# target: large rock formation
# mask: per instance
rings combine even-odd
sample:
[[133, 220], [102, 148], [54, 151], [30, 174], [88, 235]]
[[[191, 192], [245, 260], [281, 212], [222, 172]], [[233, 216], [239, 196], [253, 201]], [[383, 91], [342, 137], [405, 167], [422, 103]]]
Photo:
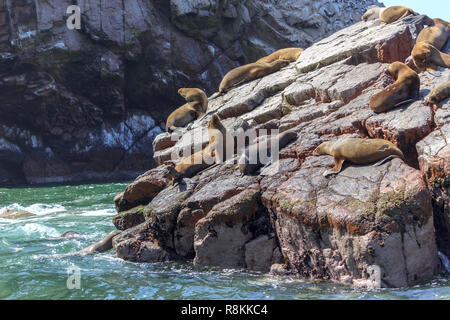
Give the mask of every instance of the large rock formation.
[[[26, 0], [16, 1], [0, 0], [0, 185], [119, 179], [132, 178], [152, 167], [152, 143], [155, 136], [161, 132], [166, 115], [183, 102], [176, 92], [179, 87], [199, 87], [211, 94], [216, 89], [223, 75], [232, 68], [252, 61], [278, 48], [292, 46], [306, 47], [327, 35], [358, 20], [368, 5], [375, 4], [376, 0], [355, 1], [347, 0], [337, 3], [327, 0], [303, 1], [281, 0], [206, 0], [196, 1], [174, 0], [76, 0]], [[81, 30], [70, 30], [66, 27], [67, 7], [73, 4], [79, 5], [82, 13]]]
[[[232, 132], [239, 128], [252, 128], [263, 134], [262, 129], [294, 130], [298, 135], [298, 139], [280, 151], [280, 159], [251, 176], [242, 176], [233, 161], [213, 166], [180, 183], [167, 182], [166, 187], [150, 200], [143, 210], [146, 221], [125, 231], [114, 241], [117, 256], [128, 260], [150, 262], [172, 259], [193, 259], [195, 264], [240, 268], [294, 274], [302, 277], [365, 286], [402, 287], [431, 277], [439, 271], [438, 249], [447, 254], [450, 246], [449, 235], [450, 102], [445, 100], [440, 108], [425, 106], [423, 99], [435, 85], [450, 78], [450, 70], [441, 70], [439, 75], [421, 73], [421, 99], [376, 115], [369, 107], [369, 98], [395, 80], [385, 71], [390, 63], [407, 59], [423, 24], [424, 16], [415, 16], [387, 25], [380, 25], [379, 21], [359, 22], [309, 47], [296, 62], [271, 75], [236, 87], [224, 95], [210, 100], [210, 108], [220, 115], [226, 128]], [[331, 156], [312, 156], [312, 152], [321, 142], [346, 136], [358, 136], [362, 138], [384, 138], [394, 143], [404, 152], [406, 160], [394, 159], [379, 166], [346, 164], [339, 174], [326, 178], [321, 174], [334, 165]], [[161, 169], [170, 164], [171, 156], [205, 145], [208, 141], [206, 129], [209, 116], [176, 133], [159, 135], [154, 142], [154, 157]], [[158, 180], [160, 169], [148, 173]], [[140, 182], [142, 177], [127, 189]]]

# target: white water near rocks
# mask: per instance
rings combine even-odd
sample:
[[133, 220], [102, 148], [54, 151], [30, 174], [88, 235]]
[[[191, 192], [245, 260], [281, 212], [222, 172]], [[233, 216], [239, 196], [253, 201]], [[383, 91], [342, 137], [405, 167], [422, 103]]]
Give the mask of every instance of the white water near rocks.
[[[214, 268], [198, 268], [189, 263], [168, 263], [146, 264], [131, 263], [115, 258], [112, 252], [94, 256], [74, 257], [60, 257], [64, 254], [77, 251], [100, 239], [114, 229], [111, 219], [115, 212], [112, 198], [126, 187], [127, 183], [111, 183], [105, 184], [6, 189], [0, 189], [0, 213], [6, 209], [23, 210], [34, 214], [34, 216], [12, 220], [0, 218], [0, 299], [450, 299], [450, 278], [447, 274], [439, 276], [423, 284], [408, 288], [365, 291], [337, 284], [310, 282], [288, 277], [276, 277], [254, 272]], [[67, 288], [67, 270], [71, 267], [80, 267], [81, 283], [80, 290]], [[77, 231], [81, 236], [70, 238], [60, 238], [61, 233], [69, 230]], [[449, 260], [440, 253], [443, 263], [449, 268]]]

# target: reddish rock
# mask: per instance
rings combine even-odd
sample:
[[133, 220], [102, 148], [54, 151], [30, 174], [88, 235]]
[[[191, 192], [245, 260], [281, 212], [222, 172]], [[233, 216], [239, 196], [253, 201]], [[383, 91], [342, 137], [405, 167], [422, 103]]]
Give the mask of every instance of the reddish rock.
[[385, 287], [395, 287], [411, 285], [417, 280], [432, 277], [438, 271], [438, 262], [433, 223], [433, 214], [430, 197], [420, 172], [407, 166], [398, 158], [378, 167], [364, 166], [349, 166], [336, 176], [328, 180], [322, 176], [323, 171], [332, 165], [331, 156], [307, 158], [298, 172], [291, 178], [274, 190], [268, 190], [263, 195], [263, 202], [270, 210], [283, 255], [287, 257], [290, 268], [303, 277], [328, 280], [361, 285], [370, 280], [367, 271], [370, 266], [378, 266], [381, 271], [381, 281], [379, 285]]
[[113, 223], [118, 230], [125, 230], [131, 228], [144, 222], [145, 220], [144, 206], [141, 205], [126, 211], [122, 211], [114, 216], [112, 220], [113, 220]]
[[[247, 266], [247, 261], [257, 269], [263, 269], [267, 272], [272, 262], [272, 257], [276, 244], [269, 241], [269, 248], [264, 248], [266, 256], [261, 256], [261, 261], [254, 258], [254, 246], [249, 241], [261, 234], [269, 225], [264, 226], [264, 219], [268, 225], [268, 217], [266, 213], [259, 203], [260, 194], [258, 189], [248, 189], [224, 201], [213, 207], [206, 216], [198, 221], [195, 227], [195, 237], [194, 241], [195, 255], [194, 263], [200, 265], [206, 265], [238, 268]], [[263, 240], [263, 245], [267, 245]], [[247, 248], [249, 251], [247, 255]]]
[[425, 177], [433, 196], [433, 202], [435, 225], [437, 237], [437, 242], [439, 250], [450, 257], [450, 122], [449, 122], [441, 128], [434, 131], [416, 145], [418, 155], [420, 168]]
[[125, 191], [117, 195], [114, 200], [117, 212], [119, 212], [127, 210], [139, 205], [148, 203], [162, 190], [167, 186], [167, 184], [173, 180], [173, 168], [167, 166], [163, 166], [148, 171], [140, 176], [131, 184], [126, 187]]
[[152, 238], [145, 231], [145, 223], [126, 230], [119, 235], [113, 238], [112, 243], [116, 257], [133, 262], [150, 262], [148, 263], [167, 261], [171, 259], [171, 255], [166, 251]]
[[415, 148], [410, 148], [429, 134], [433, 128], [433, 113], [431, 108], [423, 104], [423, 101], [417, 101], [394, 109], [389, 112], [376, 115], [369, 118], [365, 124], [370, 137], [386, 139], [398, 146], [402, 150], [409, 165], [418, 168], [417, 155]]

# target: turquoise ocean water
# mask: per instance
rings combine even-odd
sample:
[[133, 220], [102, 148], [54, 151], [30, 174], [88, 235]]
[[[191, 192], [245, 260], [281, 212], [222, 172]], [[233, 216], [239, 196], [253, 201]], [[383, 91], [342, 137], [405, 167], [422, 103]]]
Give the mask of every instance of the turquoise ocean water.
[[[97, 241], [114, 229], [111, 218], [114, 214], [113, 197], [125, 188], [128, 183], [111, 183], [64, 186], [0, 189], [0, 212], [6, 208], [26, 210], [35, 214], [35, 216], [14, 220], [0, 219], [0, 299], [381, 299], [450, 299], [450, 276], [441, 275], [426, 283], [406, 289], [386, 289], [371, 291], [363, 291], [340, 285], [325, 283], [309, 282], [287, 277], [275, 277], [243, 270], [226, 270], [214, 268], [198, 268], [189, 263], [174, 263], [140, 264], [127, 262], [114, 257], [112, 252], [91, 256], [83, 256], [61, 257], [61, 255], [79, 250]], [[73, 267], [80, 268], [80, 289], [71, 289], [67, 288], [68, 270]], [[70, 230], [78, 232], [82, 236], [72, 239], [60, 238], [61, 233]]]

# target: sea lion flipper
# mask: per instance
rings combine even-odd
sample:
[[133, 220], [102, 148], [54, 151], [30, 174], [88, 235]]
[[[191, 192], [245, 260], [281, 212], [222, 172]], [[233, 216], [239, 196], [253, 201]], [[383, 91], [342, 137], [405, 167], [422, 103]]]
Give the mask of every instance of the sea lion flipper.
[[391, 160], [395, 158], [400, 158], [399, 156], [395, 155], [391, 155], [387, 157], [383, 159], [382, 159], [374, 164], [372, 165], [375, 166], [379, 166], [385, 163], [386, 162]]
[[333, 174], [337, 174], [342, 170], [342, 166], [345, 160], [345, 159], [334, 158], [335, 164], [335, 165], [332, 169], [328, 170], [323, 173], [323, 176], [327, 177], [329, 175]]

